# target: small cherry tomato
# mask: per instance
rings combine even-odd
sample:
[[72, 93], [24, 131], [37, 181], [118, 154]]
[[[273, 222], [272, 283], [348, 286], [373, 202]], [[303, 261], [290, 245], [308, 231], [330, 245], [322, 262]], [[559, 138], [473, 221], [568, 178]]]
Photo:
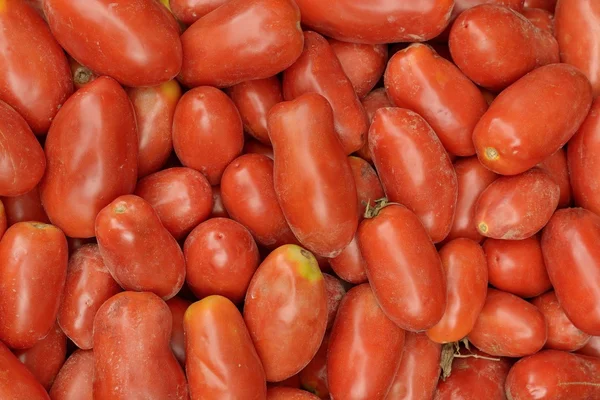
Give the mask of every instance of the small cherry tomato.
[[27, 368], [10, 350], [4, 343], [0, 342], [0, 368], [3, 372], [0, 376], [0, 398], [5, 399], [47, 400], [51, 400], [44, 388]]
[[173, 353], [181, 365], [185, 366], [186, 355], [185, 348], [185, 339], [183, 322], [185, 313], [187, 309], [192, 303], [177, 296], [176, 296], [166, 301], [166, 303], [171, 311], [172, 319], [172, 326], [170, 344]]
[[58, 373], [50, 391], [50, 396], [52, 400], [94, 400], [93, 393], [94, 361], [94, 356], [92, 350], [76, 350], [66, 361]]

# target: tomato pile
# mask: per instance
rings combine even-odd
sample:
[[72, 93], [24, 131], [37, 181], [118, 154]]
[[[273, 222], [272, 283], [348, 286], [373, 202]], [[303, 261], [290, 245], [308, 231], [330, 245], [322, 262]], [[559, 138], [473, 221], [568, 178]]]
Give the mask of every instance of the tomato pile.
[[600, 0], [0, 0], [0, 400], [461, 400], [600, 400], [600, 35]]

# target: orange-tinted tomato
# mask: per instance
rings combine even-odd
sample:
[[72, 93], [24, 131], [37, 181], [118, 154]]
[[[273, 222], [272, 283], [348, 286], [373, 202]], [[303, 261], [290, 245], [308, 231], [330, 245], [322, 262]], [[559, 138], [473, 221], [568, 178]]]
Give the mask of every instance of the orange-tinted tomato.
[[177, 296], [176, 296], [166, 301], [166, 303], [169, 307], [172, 317], [172, 326], [170, 344], [173, 353], [181, 365], [185, 365], [186, 356], [185, 347], [185, 338], [183, 322], [185, 313], [187, 309], [192, 303]]
[[[300, 381], [300, 387], [314, 394], [320, 398], [326, 400], [330, 400], [327, 378], [327, 355], [329, 344], [329, 334], [326, 334], [318, 351], [308, 365], [298, 374]], [[327, 283], [327, 275], [324, 275]]]
[[39, 222], [46, 223], [50, 222], [41, 203], [40, 195], [38, 187], [36, 187], [23, 195], [12, 197], [2, 197], [1, 199], [4, 204], [6, 215], [7, 225], [10, 226], [18, 222], [34, 221]]
[[581, 354], [594, 357], [600, 357], [600, 336], [592, 336], [589, 341], [588, 341], [584, 347], [577, 351], [578, 354]]
[[324, 278], [327, 297], [328, 312], [327, 329], [331, 328], [335, 319], [339, 305], [346, 292], [344, 285], [339, 279], [327, 273], [323, 273]]
[[554, 18], [553, 13], [543, 9], [537, 8], [524, 8], [520, 13], [527, 18], [531, 23], [539, 29], [544, 30], [552, 34], [554, 33]]
[[273, 387], [268, 390], [267, 395], [267, 400], [317, 400], [320, 398], [315, 395], [306, 391], [290, 387]]
[[228, 212], [225, 207], [223, 203], [220, 186], [212, 186], [213, 200], [213, 206], [211, 214], [211, 218], [218, 218], [216, 217], [228, 218], [229, 216]]
[[169, 7], [173, 14], [178, 20], [187, 25], [190, 25], [207, 14], [229, 1], [230, 0], [168, 0]]
[[68, 54], [67, 56], [72, 75], [74, 88], [76, 90], [83, 88], [97, 78], [98, 78], [98, 75], [85, 66], [81, 64], [70, 56]]
[[355, 284], [363, 283], [367, 281], [366, 269], [366, 265], [359, 248], [358, 244], [357, 235], [351, 241], [338, 256], [328, 259], [329, 264], [334, 272], [341, 278], [346, 281]]
[[0, 370], [2, 370], [2, 374], [0, 374], [0, 398], [4, 399], [43, 400], [51, 400], [44, 388], [27, 368], [10, 350], [6, 345], [0, 342]]
[[540, 8], [548, 11], [552, 13], [554, 13], [556, 8], [557, 0], [526, 0], [524, 1], [524, 5], [525, 7], [534, 8]]
[[371, 206], [375, 204], [375, 201], [385, 197], [385, 194], [376, 172], [369, 162], [359, 157], [350, 156], [348, 159], [354, 178], [357, 191], [358, 207], [358, 216], [359, 220], [363, 220], [366, 207], [370, 204]]
[[68, 358], [58, 373], [50, 391], [50, 396], [52, 400], [93, 400], [94, 356], [92, 350], [77, 350]]
[[[374, 90], [361, 99], [361, 102], [369, 120], [369, 124], [371, 124], [374, 114], [379, 108], [392, 107], [393, 105], [389, 99], [385, 88], [379, 88]], [[369, 149], [368, 140], [368, 131], [365, 137], [365, 145], [356, 152], [358, 156], [370, 162], [373, 160]]]
[[271, 146], [262, 143], [256, 140], [247, 137], [244, 144], [243, 153], [246, 154], [259, 154], [264, 155], [270, 158], [270, 159], [274, 159], [273, 150]]
[[567, 158], [567, 153], [563, 147], [536, 166], [552, 177], [555, 182], [559, 185], [560, 191], [560, 196], [558, 206], [558, 208], [562, 208], [567, 207], [571, 204], [572, 194]]

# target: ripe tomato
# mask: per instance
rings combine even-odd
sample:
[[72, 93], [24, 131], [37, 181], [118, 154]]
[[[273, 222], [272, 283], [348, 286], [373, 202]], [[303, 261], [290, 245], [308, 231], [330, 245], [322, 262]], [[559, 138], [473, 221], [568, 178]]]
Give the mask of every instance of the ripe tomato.
[[[327, 377], [327, 355], [329, 344], [329, 334], [327, 333], [323, 339], [323, 340], [318, 351], [310, 362], [298, 375], [301, 388], [310, 392], [322, 399], [326, 400], [330, 399]], [[326, 277], [329, 275], [323, 275]]]
[[356, 235], [338, 256], [328, 259], [329, 264], [334, 272], [342, 279], [353, 284], [360, 284], [367, 281], [366, 268], [366, 264], [359, 248], [357, 236]]
[[23, 195], [12, 197], [2, 197], [1, 200], [4, 205], [6, 216], [7, 226], [11, 226], [18, 222], [23, 222], [32, 221], [44, 223], [50, 223], [48, 218], [41, 203], [40, 195], [38, 187], [36, 187]]
[[[370, 125], [373, 119], [375, 113], [379, 108], [392, 107], [393, 105], [389, 99], [385, 88], [379, 88], [372, 91], [360, 100], [367, 115]], [[368, 138], [368, 130], [365, 137], [365, 144], [355, 153], [359, 156], [369, 162], [372, 162], [372, 157], [369, 149]]]
[[50, 397], [54, 400], [93, 400], [94, 356], [92, 350], [76, 350], [66, 361], [58, 373], [50, 391]]
[[178, 20], [187, 25], [191, 25], [196, 21], [220, 6], [228, 2], [230, 0], [168, 0], [169, 7], [173, 14]]
[[294, 388], [288, 387], [273, 387], [268, 390], [267, 395], [267, 400], [317, 400], [320, 398], [315, 395], [306, 391]]
[[[545, 172], [552, 177], [553, 180], [559, 185], [560, 191], [560, 196], [558, 206], [560, 208], [568, 207], [571, 203], [572, 195], [572, 191], [567, 160], [567, 153], [563, 147], [556, 152], [537, 165], [537, 167]], [[573, 143], [572, 139], [569, 143]]]
[[550, 33], [550, 34], [554, 34], [554, 14], [549, 11], [539, 8], [524, 8], [520, 13], [527, 18], [530, 22], [540, 30], [544, 30]]
[[538, 8], [546, 10], [552, 13], [554, 13], [556, 8], [557, 0], [525, 0], [524, 2], [524, 6], [530, 8]]
[[185, 366], [186, 355], [185, 348], [184, 320], [184, 316], [187, 309], [192, 303], [177, 296], [165, 301], [171, 311], [172, 319], [172, 326], [170, 344], [173, 353], [181, 365]]
[[585, 346], [576, 352], [579, 354], [595, 357], [600, 357], [600, 336], [592, 336]]
[[4, 374], [0, 375], [0, 398], [7, 399], [47, 400], [51, 400], [44, 388], [27, 368], [10, 350], [4, 343], [0, 342], [0, 366]]
[[358, 209], [358, 216], [359, 220], [363, 219], [367, 205], [374, 205], [375, 201], [385, 197], [384, 191], [378, 177], [376, 172], [371, 165], [365, 160], [361, 158], [353, 156], [349, 156], [348, 159], [352, 172], [357, 191]]
[[339, 305], [346, 292], [344, 285], [339, 279], [329, 274], [323, 273], [324, 280], [327, 296], [328, 313], [327, 324], [327, 329], [331, 328], [335, 319]]

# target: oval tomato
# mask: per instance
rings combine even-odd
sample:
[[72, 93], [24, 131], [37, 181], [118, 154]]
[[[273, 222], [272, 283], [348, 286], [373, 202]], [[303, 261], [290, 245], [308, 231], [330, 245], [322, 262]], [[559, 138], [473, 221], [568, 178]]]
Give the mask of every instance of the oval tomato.
[[173, 353], [181, 365], [185, 367], [186, 354], [185, 347], [184, 320], [184, 316], [187, 309], [192, 303], [177, 296], [165, 301], [171, 311], [172, 319], [172, 326], [170, 344]]
[[524, 1], [524, 5], [525, 7], [534, 8], [540, 8], [548, 11], [552, 13], [554, 13], [556, 8], [557, 0], [526, 0]]
[[6, 215], [7, 226], [11, 226], [19, 222], [23, 222], [32, 221], [44, 223], [50, 223], [48, 218], [41, 203], [39, 188], [37, 187], [22, 195], [13, 197], [2, 197], [1, 200], [4, 204]]
[[213, 207], [211, 213], [211, 218], [219, 218], [217, 217], [225, 218], [229, 218], [228, 212], [223, 203], [222, 198], [220, 186], [212, 186], [213, 202]]
[[339, 305], [346, 292], [344, 285], [339, 279], [327, 273], [323, 273], [324, 281], [327, 295], [328, 315], [327, 329], [331, 328], [335, 319]]
[[178, 20], [187, 25], [190, 25], [207, 14], [211, 12], [220, 6], [228, 2], [230, 0], [168, 0], [169, 7], [173, 14]]
[[367, 281], [366, 268], [366, 264], [359, 248], [357, 235], [355, 236], [339, 255], [333, 258], [328, 259], [329, 264], [334, 272], [342, 279], [353, 284], [360, 284]]
[[50, 391], [50, 396], [52, 400], [94, 400], [93, 393], [94, 361], [94, 356], [92, 350], [76, 350], [66, 361], [58, 373]]
[[320, 398], [313, 394], [306, 391], [294, 388], [288, 387], [273, 387], [268, 390], [267, 395], [267, 400], [317, 400]]
[[50, 398], [42, 385], [36, 379], [27, 368], [10, 350], [4, 343], [0, 342], [0, 367], [4, 373], [0, 377], [0, 398], [7, 399], [47, 400], [50, 400]]
[[527, 18], [530, 22], [540, 30], [544, 30], [550, 33], [550, 34], [554, 34], [554, 14], [546, 10], [539, 8], [524, 8], [520, 13]]
[[[374, 114], [379, 108], [392, 107], [393, 105], [389, 99], [385, 88], [379, 88], [372, 91], [360, 100], [367, 115], [370, 125], [373, 119]], [[359, 156], [369, 162], [372, 162], [372, 157], [369, 149], [368, 138], [368, 130], [365, 137], [365, 144], [355, 153]]]
[[352, 170], [357, 191], [358, 207], [358, 214], [359, 220], [363, 220], [365, 211], [368, 205], [374, 205], [375, 201], [385, 197], [384, 191], [376, 172], [371, 165], [365, 160], [358, 157], [351, 156], [347, 158]]
[[[537, 165], [537, 167], [545, 172], [552, 177], [553, 180], [559, 185], [560, 191], [560, 195], [558, 204], [558, 208], [568, 207], [571, 203], [572, 195], [572, 191], [567, 160], [567, 153], [563, 147]], [[573, 143], [573, 139], [569, 143]]]
[[327, 355], [329, 344], [329, 334], [327, 333], [322, 342], [318, 351], [308, 365], [303, 370], [298, 373], [301, 388], [308, 391], [325, 400], [329, 400], [330, 398], [327, 379]]

